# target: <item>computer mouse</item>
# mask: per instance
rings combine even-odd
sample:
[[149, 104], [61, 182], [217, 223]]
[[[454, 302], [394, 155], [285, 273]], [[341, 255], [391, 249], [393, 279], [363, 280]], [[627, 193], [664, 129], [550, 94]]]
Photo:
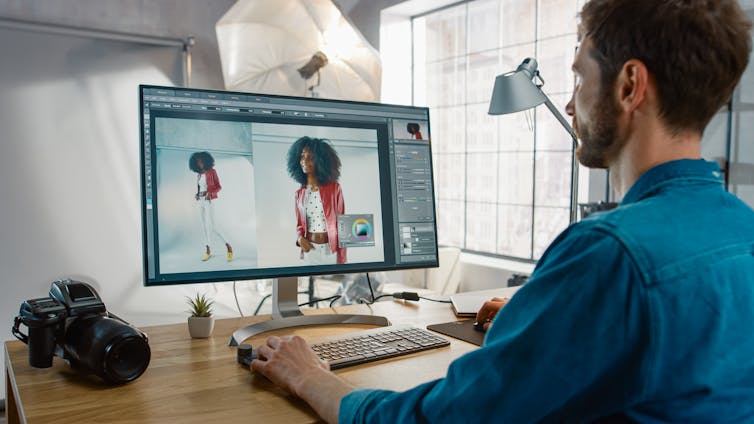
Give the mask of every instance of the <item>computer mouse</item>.
[[258, 354], [257, 349], [253, 349], [250, 344], [240, 344], [237, 349], [237, 362], [248, 367], [253, 360], [258, 358]]

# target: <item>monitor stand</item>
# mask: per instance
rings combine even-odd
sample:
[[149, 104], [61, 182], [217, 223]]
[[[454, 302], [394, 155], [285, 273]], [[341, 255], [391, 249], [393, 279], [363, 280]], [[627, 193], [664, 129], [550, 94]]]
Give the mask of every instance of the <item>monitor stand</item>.
[[281, 329], [302, 326], [322, 325], [355, 324], [379, 326], [389, 326], [390, 322], [385, 317], [368, 315], [329, 314], [303, 315], [298, 306], [298, 277], [285, 277], [274, 280], [272, 288], [272, 319], [258, 323], [252, 324], [239, 329], [234, 332], [229, 342], [229, 346], [236, 346], [248, 338], [266, 332]]

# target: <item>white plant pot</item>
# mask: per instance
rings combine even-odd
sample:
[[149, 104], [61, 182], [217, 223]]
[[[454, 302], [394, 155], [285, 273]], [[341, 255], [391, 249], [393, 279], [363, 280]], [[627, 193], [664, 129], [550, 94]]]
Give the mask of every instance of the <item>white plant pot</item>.
[[192, 338], [205, 338], [209, 337], [212, 333], [214, 328], [214, 317], [188, 317], [188, 324], [189, 332]]

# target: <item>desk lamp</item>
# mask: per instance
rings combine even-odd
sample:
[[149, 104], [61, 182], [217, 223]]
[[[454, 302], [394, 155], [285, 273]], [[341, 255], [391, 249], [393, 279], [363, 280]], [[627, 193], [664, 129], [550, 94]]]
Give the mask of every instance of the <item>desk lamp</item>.
[[578, 164], [576, 158], [577, 137], [574, 130], [541, 89], [544, 83], [537, 68], [537, 61], [533, 58], [525, 58], [515, 71], [499, 75], [496, 78], [488, 114], [493, 115], [498, 115], [514, 113], [534, 108], [544, 103], [551, 112], [570, 135], [573, 141], [572, 150], [572, 178], [569, 222], [573, 223], [577, 220], [578, 200]]

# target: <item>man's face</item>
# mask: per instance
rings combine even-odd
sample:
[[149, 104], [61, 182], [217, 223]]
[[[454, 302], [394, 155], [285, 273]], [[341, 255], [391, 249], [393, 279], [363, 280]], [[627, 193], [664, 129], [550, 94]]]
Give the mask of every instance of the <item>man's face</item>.
[[618, 125], [618, 118], [619, 112], [612, 87], [603, 88], [600, 69], [598, 63], [590, 54], [592, 49], [591, 42], [587, 36], [581, 44], [576, 54], [573, 66], [576, 79], [573, 95], [566, 108], [566, 112], [573, 118], [573, 126], [581, 143], [576, 152], [580, 163], [591, 168], [607, 168], [623, 146], [624, 140], [619, 136]]

